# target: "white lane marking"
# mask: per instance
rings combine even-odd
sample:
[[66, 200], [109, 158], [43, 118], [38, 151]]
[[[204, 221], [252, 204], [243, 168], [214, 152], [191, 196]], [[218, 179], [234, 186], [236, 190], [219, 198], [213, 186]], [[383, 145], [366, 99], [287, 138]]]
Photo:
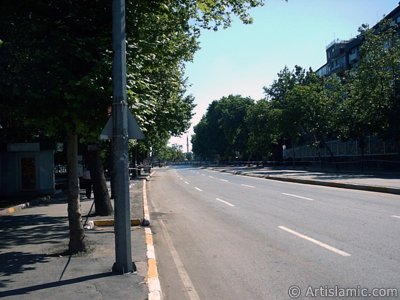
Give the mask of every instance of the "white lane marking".
[[184, 183], [188, 185], [189, 183], [190, 182], [184, 181]]
[[278, 226], [278, 228], [279, 228], [298, 237], [299, 237], [315, 244], [330, 251], [342, 256], [346, 256], [347, 257], [352, 255], [348, 253], [343, 251], [324, 243], [312, 238], [302, 234], [283, 226]]
[[284, 195], [293, 197], [303, 199], [303, 200], [314, 201], [314, 199], [309, 198], [305, 197], [292, 194], [285, 193], [281, 193]]
[[205, 174], [200, 174], [203, 176], [205, 176]]
[[246, 187], [251, 188], [255, 188], [255, 186], [245, 184], [242, 184], [240, 185]]
[[219, 198], [216, 198], [216, 200], [229, 206], [234, 207], [235, 205], [231, 203], [226, 201]]
[[201, 192], [203, 191], [199, 188], [197, 187], [196, 187], [195, 188], [195, 189]]
[[394, 215], [391, 216], [394, 218], [399, 218], [400, 220], [400, 216]]
[[225, 179], [220, 179], [220, 181], [227, 182], [229, 181]]
[[214, 179], [216, 178], [212, 176], [208, 176], [209, 178]]
[[163, 230], [162, 231], [163, 234], [166, 242], [169, 249], [174, 262], [177, 269], [178, 273], [187, 292], [190, 300], [200, 300], [200, 298], [191, 280], [177, 251], [169, 234], [163, 220], [159, 220], [160, 224]]

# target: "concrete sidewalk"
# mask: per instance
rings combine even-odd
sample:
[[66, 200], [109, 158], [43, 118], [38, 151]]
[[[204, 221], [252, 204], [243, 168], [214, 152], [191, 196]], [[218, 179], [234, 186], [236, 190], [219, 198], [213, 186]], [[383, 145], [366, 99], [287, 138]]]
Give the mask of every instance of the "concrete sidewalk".
[[[97, 227], [85, 230], [90, 250], [85, 254], [69, 256], [62, 254], [67, 250], [69, 238], [67, 211], [67, 202], [65, 194], [57, 194], [48, 201], [0, 216], [0, 298], [13, 299], [148, 299], [148, 289], [146, 284], [147, 268], [146, 244], [145, 229], [138, 226], [131, 227], [132, 247], [133, 260], [138, 268], [135, 274], [116, 275], [111, 272], [112, 266], [115, 261], [115, 240], [113, 227]], [[135, 218], [143, 218], [142, 181], [131, 181], [131, 216]], [[89, 213], [93, 200], [83, 198], [80, 203], [84, 222]], [[89, 215], [87, 222], [105, 218], [99, 218]]]
[[239, 167], [233, 166], [229, 167], [225, 166], [223, 167], [212, 167], [212, 169], [223, 172], [227, 172], [235, 174], [257, 177], [275, 180], [317, 185], [318, 185], [361, 190], [396, 194], [400, 194], [400, 173], [395, 173], [360, 174], [354, 173], [337, 173], [313, 171], [290, 169], [275, 167], [277, 168], [267, 167]]

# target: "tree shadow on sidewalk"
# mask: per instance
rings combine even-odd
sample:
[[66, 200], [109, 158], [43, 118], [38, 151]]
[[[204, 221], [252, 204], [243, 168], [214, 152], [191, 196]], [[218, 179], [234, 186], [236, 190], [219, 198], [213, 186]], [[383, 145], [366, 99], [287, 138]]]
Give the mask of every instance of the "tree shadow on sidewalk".
[[19, 216], [5, 216], [0, 218], [0, 235], [1, 237], [0, 250], [4, 251], [5, 249], [23, 245], [28, 247], [33, 244], [37, 245], [46, 243], [52, 245], [60, 243], [61, 240], [68, 238], [68, 221], [66, 217], [51, 217], [44, 215], [21, 215]]
[[70, 285], [82, 282], [85, 282], [106, 277], [114, 276], [113, 272], [106, 272], [90, 275], [69, 279], [65, 280], [57, 281], [30, 286], [6, 291], [4, 292], [0, 292], [0, 298], [10, 296], [14, 296], [28, 294], [36, 291]]
[[45, 263], [49, 261], [48, 250], [53, 249], [52, 251], [60, 251], [59, 247], [54, 248], [55, 245], [61, 245], [68, 237], [68, 225], [67, 218], [63, 217], [52, 217], [40, 214], [38, 215], [22, 215], [2, 216], [0, 219], [0, 235], [1, 239], [0, 248], [0, 288], [6, 287], [7, 283], [12, 282], [13, 275], [36, 269], [35, 265], [38, 263]]
[[35, 270], [34, 265], [38, 263], [43, 263], [48, 262], [48, 257], [44, 254], [35, 254], [20, 252], [9, 252], [5, 253], [0, 253], [0, 277], [2, 278], [0, 282], [0, 288], [5, 287], [7, 283], [13, 281], [9, 279], [2, 279], [9, 276], [10, 276], [30, 270]]

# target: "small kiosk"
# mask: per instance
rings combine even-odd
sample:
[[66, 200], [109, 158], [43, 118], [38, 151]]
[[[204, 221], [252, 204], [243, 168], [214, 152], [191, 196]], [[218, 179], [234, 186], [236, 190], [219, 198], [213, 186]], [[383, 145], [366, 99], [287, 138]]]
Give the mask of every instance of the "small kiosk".
[[54, 166], [54, 155], [55, 147], [38, 143], [13, 143], [9, 144], [3, 144], [0, 149], [0, 197], [38, 195], [44, 195], [53, 194], [55, 191]]

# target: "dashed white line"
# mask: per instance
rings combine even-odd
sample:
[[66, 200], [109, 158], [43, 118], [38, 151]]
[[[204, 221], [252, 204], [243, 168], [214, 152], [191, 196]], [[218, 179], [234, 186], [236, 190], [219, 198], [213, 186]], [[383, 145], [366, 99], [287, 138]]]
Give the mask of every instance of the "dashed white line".
[[246, 187], [251, 188], [255, 188], [255, 186], [245, 184], [242, 184], [240, 185]]
[[205, 174], [200, 174], [203, 176], [205, 176]]
[[400, 220], [400, 216], [396, 215], [392, 215], [393, 218], [399, 218]]
[[195, 189], [201, 192], [203, 191], [203, 190], [197, 187], [195, 187]]
[[314, 201], [314, 199], [309, 198], [305, 197], [292, 194], [285, 193], [281, 193], [284, 195], [297, 198], [310, 201]]
[[212, 176], [208, 176], [209, 178], [214, 179], [216, 178]]
[[216, 200], [229, 206], [234, 207], [235, 205], [227, 201], [223, 200], [219, 198], [216, 198]]
[[190, 182], [184, 181], [184, 183], [188, 185], [189, 183]]
[[352, 255], [348, 253], [343, 251], [324, 243], [312, 238], [297, 232], [288, 228], [284, 226], [279, 226], [277, 227], [285, 231], [303, 239], [313, 243], [319, 246], [337, 254], [346, 257], [350, 256]]
[[226, 182], [230, 182], [228, 180], [224, 179], [220, 179], [220, 181]]

